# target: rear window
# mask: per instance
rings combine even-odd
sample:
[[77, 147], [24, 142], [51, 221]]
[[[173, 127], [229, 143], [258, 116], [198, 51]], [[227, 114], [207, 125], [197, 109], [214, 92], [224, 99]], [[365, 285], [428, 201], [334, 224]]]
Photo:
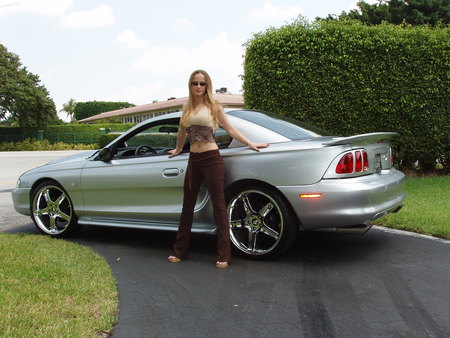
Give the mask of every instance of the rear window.
[[259, 111], [240, 110], [236, 110], [228, 113], [228, 114], [256, 124], [273, 131], [283, 136], [292, 140], [299, 140], [313, 138], [323, 136], [332, 136], [329, 132], [323, 130], [291, 118], [277, 114]]

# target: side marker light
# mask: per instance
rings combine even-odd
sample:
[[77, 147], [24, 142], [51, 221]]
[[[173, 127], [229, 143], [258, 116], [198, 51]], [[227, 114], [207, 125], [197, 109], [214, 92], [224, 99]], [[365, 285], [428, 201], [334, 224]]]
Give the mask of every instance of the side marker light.
[[320, 193], [310, 193], [306, 194], [299, 194], [299, 197], [305, 199], [317, 199], [322, 197], [322, 194]]

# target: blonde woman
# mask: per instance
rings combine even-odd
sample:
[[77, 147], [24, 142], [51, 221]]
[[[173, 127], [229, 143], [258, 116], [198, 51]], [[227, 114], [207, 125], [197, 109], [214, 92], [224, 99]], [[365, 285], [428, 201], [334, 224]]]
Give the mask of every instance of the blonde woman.
[[269, 144], [256, 144], [250, 141], [231, 125], [221, 105], [213, 98], [211, 78], [205, 70], [195, 70], [189, 78], [189, 100], [184, 106], [178, 134], [176, 149], [169, 152], [171, 158], [180, 154], [188, 135], [190, 142], [190, 155], [184, 185], [183, 207], [177, 234], [173, 247], [174, 255], [168, 257], [169, 262], [176, 263], [188, 257], [189, 248], [194, 208], [202, 181], [206, 183], [211, 199], [217, 231], [217, 255], [216, 268], [227, 268], [231, 261], [231, 251], [224, 193], [224, 178], [225, 170], [223, 161], [213, 136], [219, 123], [231, 137], [257, 151], [261, 148], [266, 148]]

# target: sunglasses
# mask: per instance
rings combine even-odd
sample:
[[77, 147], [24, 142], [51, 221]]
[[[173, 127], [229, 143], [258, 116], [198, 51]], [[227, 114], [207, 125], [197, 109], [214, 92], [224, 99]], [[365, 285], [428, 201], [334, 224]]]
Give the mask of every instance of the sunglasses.
[[202, 87], [206, 85], [206, 83], [204, 82], [199, 82], [195, 81], [191, 83], [193, 86], [198, 86], [198, 85], [202, 86]]

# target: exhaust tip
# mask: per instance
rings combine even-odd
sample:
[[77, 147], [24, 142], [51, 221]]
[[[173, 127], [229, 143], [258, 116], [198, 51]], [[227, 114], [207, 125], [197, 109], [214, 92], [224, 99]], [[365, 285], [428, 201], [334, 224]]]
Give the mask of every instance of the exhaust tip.
[[336, 228], [336, 232], [343, 233], [355, 234], [359, 234], [361, 235], [366, 233], [367, 231], [371, 229], [372, 225], [370, 224], [362, 224], [358, 225], [350, 226], [348, 227]]

